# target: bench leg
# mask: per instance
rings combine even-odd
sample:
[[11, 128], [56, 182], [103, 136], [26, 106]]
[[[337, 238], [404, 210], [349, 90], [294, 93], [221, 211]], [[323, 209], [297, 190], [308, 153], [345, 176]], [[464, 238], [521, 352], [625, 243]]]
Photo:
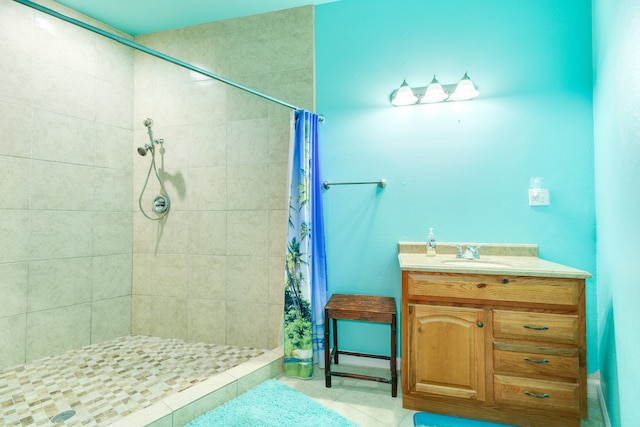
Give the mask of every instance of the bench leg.
[[338, 348], [338, 336], [337, 319], [333, 318], [335, 319], [332, 319], [333, 327], [333, 338], [334, 358], [334, 363], [337, 364], [339, 363], [338, 357], [339, 353]]
[[325, 384], [327, 388], [331, 388], [331, 374], [330, 341], [330, 326], [328, 312], [325, 308], [324, 320], [324, 324], [325, 328], [324, 333], [324, 349], [325, 371]]
[[397, 378], [396, 355], [396, 320], [396, 316], [394, 313], [392, 316], [391, 331], [391, 352], [390, 363], [392, 386], [392, 397], [397, 397]]

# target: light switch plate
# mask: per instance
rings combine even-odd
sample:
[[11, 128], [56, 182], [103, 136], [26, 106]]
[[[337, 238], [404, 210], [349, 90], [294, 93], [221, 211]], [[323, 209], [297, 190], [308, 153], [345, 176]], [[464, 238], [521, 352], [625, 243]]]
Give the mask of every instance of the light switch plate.
[[550, 203], [549, 189], [535, 188], [537, 189], [529, 189], [529, 206], [548, 206]]

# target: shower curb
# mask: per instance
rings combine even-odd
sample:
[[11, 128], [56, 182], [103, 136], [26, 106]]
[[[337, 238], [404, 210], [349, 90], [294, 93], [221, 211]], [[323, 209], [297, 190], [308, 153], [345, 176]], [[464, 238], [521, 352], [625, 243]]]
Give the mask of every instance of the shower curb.
[[180, 392], [167, 397], [141, 410], [108, 424], [112, 427], [182, 427], [192, 420], [214, 408], [238, 396], [253, 387], [267, 380], [281, 375], [283, 371], [283, 353], [281, 349], [267, 351], [263, 354]]

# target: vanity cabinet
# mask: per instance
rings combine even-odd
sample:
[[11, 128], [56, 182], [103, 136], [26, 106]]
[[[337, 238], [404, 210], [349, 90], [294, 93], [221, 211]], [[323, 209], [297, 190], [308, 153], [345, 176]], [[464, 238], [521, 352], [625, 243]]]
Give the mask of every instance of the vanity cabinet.
[[586, 356], [584, 278], [551, 277], [519, 275], [402, 270], [402, 370], [403, 404], [404, 408], [524, 426], [557, 427], [579, 426], [581, 418], [587, 417], [586, 382]]

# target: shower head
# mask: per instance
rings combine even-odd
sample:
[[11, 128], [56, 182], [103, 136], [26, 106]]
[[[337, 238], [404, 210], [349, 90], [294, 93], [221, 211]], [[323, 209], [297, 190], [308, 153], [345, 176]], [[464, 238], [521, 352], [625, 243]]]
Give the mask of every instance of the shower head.
[[142, 156], [146, 156], [147, 152], [152, 148], [148, 145], [143, 146], [145, 147], [139, 147], [137, 150], [138, 154]]
[[143, 122], [144, 126], [148, 127], [149, 129], [153, 124], [153, 120], [150, 118], [146, 118]]

